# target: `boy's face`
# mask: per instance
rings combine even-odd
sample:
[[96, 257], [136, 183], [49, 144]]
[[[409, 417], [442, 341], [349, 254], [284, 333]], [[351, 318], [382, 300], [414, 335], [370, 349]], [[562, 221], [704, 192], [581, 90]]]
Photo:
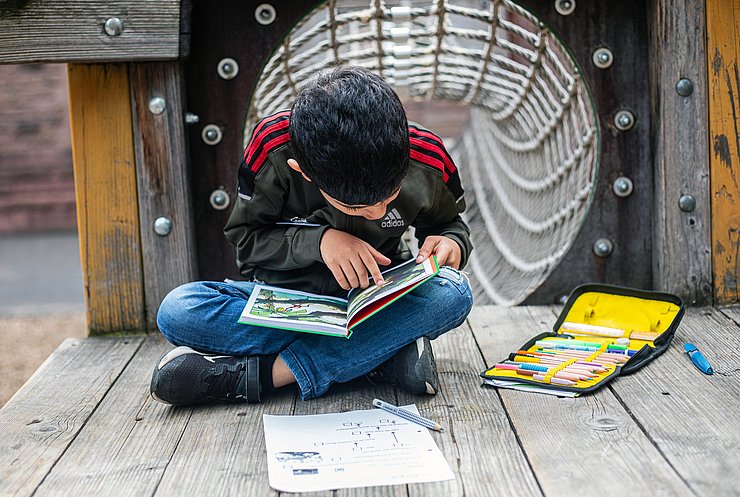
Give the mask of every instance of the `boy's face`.
[[377, 204], [371, 205], [347, 205], [331, 197], [323, 191], [320, 190], [322, 194], [329, 204], [341, 212], [351, 216], [359, 216], [369, 220], [377, 220], [383, 218], [386, 213], [388, 205], [398, 196], [400, 189], [385, 200]]

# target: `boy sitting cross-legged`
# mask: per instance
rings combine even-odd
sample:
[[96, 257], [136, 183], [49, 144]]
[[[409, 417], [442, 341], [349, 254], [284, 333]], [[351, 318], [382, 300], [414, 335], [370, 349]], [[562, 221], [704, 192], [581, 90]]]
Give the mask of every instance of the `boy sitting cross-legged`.
[[[158, 316], [159, 329], [176, 348], [163, 356], [152, 375], [151, 392], [155, 399], [176, 405], [215, 401], [259, 401], [276, 389], [296, 382], [303, 400], [322, 396], [330, 386], [366, 375], [371, 380], [390, 382], [414, 394], [435, 394], [439, 386], [430, 340], [462, 324], [473, 303], [468, 281], [460, 271], [472, 250], [468, 228], [460, 216], [465, 207], [458, 171], [439, 138], [423, 128], [408, 124], [401, 102], [390, 86], [377, 75], [358, 67], [344, 66], [315, 78], [297, 97], [292, 109], [262, 119], [254, 129], [238, 171], [238, 198], [224, 232], [235, 246], [240, 273], [249, 281], [193, 282], [174, 289], [162, 302]], [[381, 267], [398, 264], [413, 257], [401, 236], [412, 225], [420, 242], [419, 261], [434, 253], [441, 268], [437, 275], [357, 327], [350, 339], [258, 327], [236, 323], [256, 282], [321, 294], [342, 295], [352, 288], [369, 286], [369, 278], [382, 283]]]

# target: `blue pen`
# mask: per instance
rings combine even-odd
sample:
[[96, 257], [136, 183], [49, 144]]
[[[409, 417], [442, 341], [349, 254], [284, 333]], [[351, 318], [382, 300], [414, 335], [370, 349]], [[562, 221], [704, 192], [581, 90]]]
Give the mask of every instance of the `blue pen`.
[[702, 372], [708, 375], [712, 375], [714, 373], [713, 369], [709, 363], [696, 346], [688, 342], [684, 344], [684, 348], [686, 352], [689, 356], [691, 360], [698, 369]]

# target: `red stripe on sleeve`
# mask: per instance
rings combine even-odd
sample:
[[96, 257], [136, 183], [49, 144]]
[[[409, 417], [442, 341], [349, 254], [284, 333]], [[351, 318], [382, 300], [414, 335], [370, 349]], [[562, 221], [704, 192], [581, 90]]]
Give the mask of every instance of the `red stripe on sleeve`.
[[283, 117], [289, 117], [290, 113], [290, 109], [285, 111], [282, 111], [275, 114], [267, 117], [261, 120], [258, 125], [253, 132], [249, 142], [253, 141], [267, 123], [272, 122], [276, 119]]
[[256, 173], [265, 161], [270, 151], [276, 147], [290, 140], [290, 136], [288, 133], [284, 133], [266, 143], [262, 151], [250, 169]]
[[[289, 124], [289, 120], [282, 120], [266, 128], [258, 135], [256, 139], [251, 142], [247, 150], [248, 154], [244, 161], [249, 165], [251, 161], [256, 150], [258, 150], [262, 145], [262, 141], [273, 132], [288, 128]], [[286, 136], [289, 136], [288, 133], [285, 133]]]
[[[423, 163], [429, 165], [438, 169], [443, 172], [443, 181], [447, 182], [449, 178], [449, 175], [443, 163], [437, 159], [421, 152], [412, 149], [410, 152], [410, 157]], [[412, 144], [415, 139], [412, 138]]]
[[[441, 139], [432, 133], [424, 132], [415, 128], [413, 128], [416, 134], [430, 138], [438, 142], [440, 146], [436, 146], [422, 140], [416, 139], [416, 144], [421, 147], [431, 151], [435, 152], [444, 158], [444, 164], [451, 175], [456, 172], [456, 168], [445, 149]], [[415, 140], [412, 136], [409, 140]]]

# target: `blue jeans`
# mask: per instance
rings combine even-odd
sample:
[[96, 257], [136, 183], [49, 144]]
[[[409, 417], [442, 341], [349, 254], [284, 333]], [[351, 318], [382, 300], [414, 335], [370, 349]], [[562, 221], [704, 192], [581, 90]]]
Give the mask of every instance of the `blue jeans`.
[[236, 356], [251, 355], [279, 354], [296, 378], [302, 399], [312, 399], [325, 393], [333, 383], [348, 382], [373, 370], [405, 346], [424, 336], [433, 339], [462, 324], [472, 306], [472, 293], [466, 277], [460, 272], [448, 267], [442, 267], [436, 276], [356, 327], [350, 339], [275, 329], [236, 323], [256, 283], [250, 282], [194, 282], [183, 285], [170, 292], [161, 304], [157, 318], [159, 329], [172, 344], [188, 346], [201, 352]]

